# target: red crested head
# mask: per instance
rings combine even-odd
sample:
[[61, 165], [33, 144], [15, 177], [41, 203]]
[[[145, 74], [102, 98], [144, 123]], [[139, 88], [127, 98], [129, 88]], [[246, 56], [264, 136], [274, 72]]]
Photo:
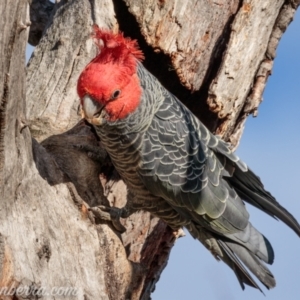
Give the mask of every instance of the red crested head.
[[[77, 91], [80, 98], [84, 113], [86, 118], [93, 123], [92, 120], [96, 117], [102, 116], [111, 121], [125, 118], [137, 108], [140, 102], [141, 90], [139, 79], [136, 72], [137, 66], [137, 61], [144, 58], [142, 51], [138, 47], [137, 42], [124, 37], [122, 33], [115, 34], [109, 31], [100, 29], [94, 25], [94, 32], [93, 36], [100, 51], [100, 52], [86, 67], [79, 77], [77, 87]], [[91, 101], [95, 104], [93, 105], [85, 103]], [[93, 117], [91, 114], [94, 112]]]

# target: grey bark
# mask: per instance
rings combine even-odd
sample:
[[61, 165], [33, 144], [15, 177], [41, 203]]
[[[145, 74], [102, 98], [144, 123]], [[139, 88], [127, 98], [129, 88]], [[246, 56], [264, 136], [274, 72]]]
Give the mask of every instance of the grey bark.
[[[25, 0], [3, 0], [0, 5], [3, 15], [1, 19], [0, 48], [1, 61], [0, 84], [0, 179], [1, 186], [0, 219], [0, 287], [13, 287], [30, 286], [35, 288], [76, 287], [79, 294], [69, 299], [148, 299], [167, 262], [171, 248], [182, 232], [173, 232], [166, 224], [144, 212], [140, 212], [122, 222], [127, 231], [120, 236], [109, 223], [99, 223], [88, 211], [89, 205], [109, 200], [112, 205], [122, 206], [126, 200], [126, 188], [105, 156], [96, 160], [71, 145], [75, 143], [97, 146], [98, 142], [86, 124], [80, 123], [77, 113], [78, 99], [76, 92], [76, 81], [81, 71], [96, 53], [91, 36], [91, 25], [95, 23], [101, 27], [117, 31], [119, 27], [126, 35], [137, 39], [146, 56], [145, 65], [161, 80], [164, 85], [187, 104], [212, 131], [222, 136], [236, 147], [242, 133], [244, 121], [249, 114], [256, 114], [268, 76], [271, 71], [277, 45], [281, 36], [292, 19], [300, 1], [273, 0], [264, 2], [250, 1], [187, 1], [87, 0], [57, 1], [54, 7], [46, 1], [33, 0], [30, 7]], [[31, 43], [37, 45], [25, 71], [25, 48], [28, 37]], [[86, 181], [82, 180], [90, 170], [93, 175]], [[23, 299], [20, 295], [15, 295], [3, 299]], [[95, 176], [99, 171], [101, 185]], [[29, 298], [34, 299], [33, 293]]]

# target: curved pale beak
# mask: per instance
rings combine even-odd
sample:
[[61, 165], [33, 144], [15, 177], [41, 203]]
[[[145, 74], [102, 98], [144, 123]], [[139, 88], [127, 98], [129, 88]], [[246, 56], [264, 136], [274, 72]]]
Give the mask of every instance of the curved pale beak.
[[87, 94], [83, 99], [83, 103], [81, 109], [81, 114], [83, 118], [84, 118], [90, 123], [94, 125], [100, 125], [102, 122], [102, 118], [103, 120], [102, 114], [104, 106], [95, 101], [90, 97]]

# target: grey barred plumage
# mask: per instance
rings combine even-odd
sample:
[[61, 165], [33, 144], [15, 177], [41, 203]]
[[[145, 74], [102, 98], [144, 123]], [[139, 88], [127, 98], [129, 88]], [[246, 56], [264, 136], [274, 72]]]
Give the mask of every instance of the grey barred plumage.
[[268, 240], [253, 227], [249, 221], [249, 215], [241, 198], [284, 221], [299, 234], [300, 232], [298, 223], [288, 212], [281, 207], [269, 193], [265, 191], [259, 179], [248, 168], [230, 149], [229, 145], [210, 133], [200, 121], [174, 96], [161, 86], [159, 82], [139, 63], [138, 68], [138, 74], [143, 91], [140, 105], [137, 110], [124, 119], [112, 122], [107, 121], [101, 126], [95, 126], [96, 131], [109, 154], [116, 168], [134, 195], [133, 206], [137, 209], [144, 209], [163, 219], [173, 228], [184, 226], [208, 248], [207, 234], [216, 240], [216, 246], [210, 250], [234, 269], [243, 288], [243, 282], [259, 288], [244, 267], [240, 264], [239, 259], [245, 263], [268, 288], [275, 285], [274, 277], [261, 260], [272, 264], [274, 257], [273, 250]]
[[[267, 239], [251, 225], [244, 201], [250, 203], [273, 217], [283, 221], [300, 236], [300, 226], [293, 216], [279, 204], [271, 194], [265, 190], [260, 180], [230, 149], [230, 145], [215, 136], [173, 95], [164, 88], [155, 77], [146, 70], [136, 59], [138, 85], [137, 89], [141, 89], [141, 95], [136, 109], [123, 118], [109, 119], [106, 114], [107, 106], [116, 99], [109, 99], [100, 104], [84, 89], [83, 80], [79, 85], [80, 94], [88, 96], [83, 102], [83, 108], [88, 111], [87, 118], [94, 126], [115, 167], [130, 190], [131, 198], [129, 205], [137, 209], [143, 209], [162, 219], [174, 229], [185, 226], [194, 238], [198, 239], [216, 258], [225, 262], [235, 273], [242, 287], [246, 284], [260, 289], [247, 270], [244, 265], [268, 288], [275, 287], [275, 279], [264, 263], [273, 264], [274, 253], [271, 245]], [[124, 103], [119, 113], [123, 113]], [[96, 90], [104, 87], [98, 85]]]

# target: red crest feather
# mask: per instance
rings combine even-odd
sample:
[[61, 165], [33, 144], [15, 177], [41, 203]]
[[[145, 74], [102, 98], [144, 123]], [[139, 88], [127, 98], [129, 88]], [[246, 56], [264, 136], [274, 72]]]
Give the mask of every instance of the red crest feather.
[[100, 62], [113, 61], [126, 65], [128, 67], [136, 67], [136, 63], [133, 64], [132, 56], [134, 56], [137, 60], [142, 61], [144, 58], [143, 52], [139, 48], [138, 44], [136, 40], [132, 40], [123, 36], [122, 32], [115, 34], [112, 31], [100, 29], [96, 24], [92, 27], [94, 31], [92, 36], [96, 39], [96, 44], [100, 50], [100, 54], [96, 57], [94, 61]]

